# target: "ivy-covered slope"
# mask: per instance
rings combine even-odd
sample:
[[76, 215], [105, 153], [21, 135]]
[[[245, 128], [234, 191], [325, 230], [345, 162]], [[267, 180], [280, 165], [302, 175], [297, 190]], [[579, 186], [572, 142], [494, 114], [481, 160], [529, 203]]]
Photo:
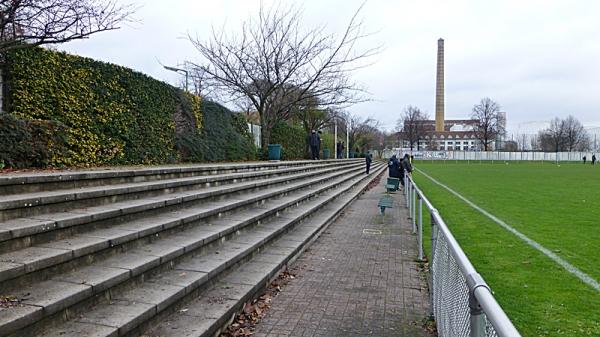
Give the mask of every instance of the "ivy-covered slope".
[[91, 164], [157, 164], [177, 161], [181, 155], [175, 150], [176, 130], [174, 114], [183, 110], [183, 116], [188, 116], [193, 129], [200, 129], [202, 121], [199, 98], [182, 92], [172, 86], [127, 68], [65, 53], [51, 51], [41, 48], [27, 48], [14, 51], [7, 55], [5, 69], [9, 97], [4, 107], [13, 115], [24, 120], [49, 120], [65, 126], [65, 151], [47, 150], [52, 156], [47, 164], [53, 166]]

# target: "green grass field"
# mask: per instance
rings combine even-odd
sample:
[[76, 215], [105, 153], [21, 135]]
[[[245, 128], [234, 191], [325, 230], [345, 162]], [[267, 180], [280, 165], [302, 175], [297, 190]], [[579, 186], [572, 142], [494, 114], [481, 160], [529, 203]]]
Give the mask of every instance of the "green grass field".
[[[567, 261], [594, 279], [600, 282], [600, 165], [567, 164], [555, 165], [547, 163], [491, 163], [415, 162], [416, 167], [452, 189]], [[415, 171], [414, 179], [443, 217], [475, 267], [491, 287], [497, 299], [523, 336], [600, 336], [600, 292], [587, 285], [546, 256], [422, 175]], [[427, 236], [429, 226], [425, 226]]]

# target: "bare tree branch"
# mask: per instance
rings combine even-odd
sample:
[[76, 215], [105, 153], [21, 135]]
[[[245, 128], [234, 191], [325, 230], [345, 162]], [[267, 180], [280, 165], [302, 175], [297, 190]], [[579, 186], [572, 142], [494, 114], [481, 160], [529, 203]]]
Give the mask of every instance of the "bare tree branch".
[[114, 0], [0, 0], [0, 53], [19, 48], [45, 44], [56, 44], [78, 39], [86, 38], [93, 34], [98, 32], [119, 29], [119, 24], [131, 21], [131, 16], [137, 9], [131, 5], [120, 5]]
[[251, 102], [260, 116], [262, 128], [263, 146], [268, 145], [271, 128], [279, 121], [289, 119], [299, 107], [317, 103], [316, 109], [324, 109], [328, 107], [345, 107], [366, 100], [364, 89], [352, 81], [350, 77], [353, 71], [365, 66], [364, 62], [379, 52], [379, 48], [357, 51], [356, 47], [359, 42], [369, 36], [362, 30], [362, 25], [357, 19], [362, 6], [354, 14], [341, 37], [325, 34], [323, 26], [307, 30], [301, 27], [302, 22], [301, 11], [296, 7], [283, 8], [280, 4], [268, 9], [261, 7], [256, 18], [244, 22], [240, 34], [229, 36], [222, 30], [213, 29], [212, 37], [205, 41], [189, 35], [190, 40], [207, 62], [206, 64], [193, 64], [206, 74], [208, 82], [223, 96], [228, 96], [233, 101], [241, 99]]

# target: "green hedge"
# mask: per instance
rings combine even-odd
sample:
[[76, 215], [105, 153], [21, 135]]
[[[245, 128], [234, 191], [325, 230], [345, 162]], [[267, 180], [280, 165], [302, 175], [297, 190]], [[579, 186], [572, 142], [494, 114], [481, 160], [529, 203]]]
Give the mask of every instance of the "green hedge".
[[66, 149], [66, 128], [61, 124], [53, 121], [23, 120], [17, 118], [9, 114], [0, 114], [0, 169], [7, 167], [15, 168], [36, 167], [48, 166], [54, 158], [63, 156]]
[[[172, 162], [179, 159], [179, 154], [175, 151], [176, 133], [173, 115], [179, 107], [195, 117], [197, 128], [201, 127], [202, 117], [199, 106], [199, 98], [178, 93], [178, 89], [141, 73], [120, 66], [96, 61], [91, 59], [48, 50], [41, 48], [26, 48], [9, 52], [6, 66], [8, 93], [6, 105], [8, 111], [19, 118], [27, 120], [50, 120], [64, 125], [66, 132], [66, 150], [63, 155], [53, 155], [49, 162], [39, 161], [34, 166], [43, 163], [53, 166], [91, 164], [154, 164]], [[49, 153], [58, 153], [50, 148]]]
[[278, 122], [271, 132], [271, 143], [276, 144], [280, 144], [282, 148], [281, 151], [281, 160], [291, 160], [308, 158], [308, 152], [307, 154], [308, 145], [307, 141], [308, 137], [303, 128], [299, 126], [291, 126], [284, 122]]
[[199, 160], [210, 161], [229, 161], [252, 160], [256, 158], [256, 151], [252, 136], [249, 132], [246, 122], [242, 115], [233, 113], [220, 104], [209, 101], [202, 101], [200, 106], [203, 116], [204, 127], [202, 133], [188, 133], [178, 138], [178, 146], [187, 157], [182, 159], [195, 161]]

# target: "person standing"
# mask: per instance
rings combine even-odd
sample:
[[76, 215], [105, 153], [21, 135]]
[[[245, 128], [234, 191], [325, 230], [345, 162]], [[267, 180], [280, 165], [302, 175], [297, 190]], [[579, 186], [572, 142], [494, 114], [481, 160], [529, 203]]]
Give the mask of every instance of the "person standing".
[[336, 145], [337, 159], [341, 159], [342, 157], [342, 153], [343, 149], [342, 147], [342, 143], [338, 141]]
[[592, 165], [595, 165], [596, 159], [596, 158], [595, 154], [593, 154], [591, 159]]
[[388, 164], [388, 174], [390, 178], [398, 178], [399, 174], [399, 168], [398, 161], [395, 154], [389, 159]]
[[410, 160], [410, 156], [407, 154], [405, 154], [403, 159], [401, 163], [402, 165], [401, 169], [406, 172], [403, 173], [410, 176], [410, 175], [413, 169], [412, 170], [412, 165]]
[[369, 174], [370, 170], [370, 168], [372, 161], [372, 155], [369, 150], [365, 156], [366, 162], [366, 174]]
[[586, 158], [587, 159], [585, 155], [584, 155], [582, 159], [583, 159], [583, 163], [585, 166], [586, 162]]
[[311, 160], [315, 160], [319, 159], [319, 152], [320, 138], [318, 134], [317, 134], [315, 130], [312, 130], [310, 135], [309, 138], [309, 142], [311, 153]]

